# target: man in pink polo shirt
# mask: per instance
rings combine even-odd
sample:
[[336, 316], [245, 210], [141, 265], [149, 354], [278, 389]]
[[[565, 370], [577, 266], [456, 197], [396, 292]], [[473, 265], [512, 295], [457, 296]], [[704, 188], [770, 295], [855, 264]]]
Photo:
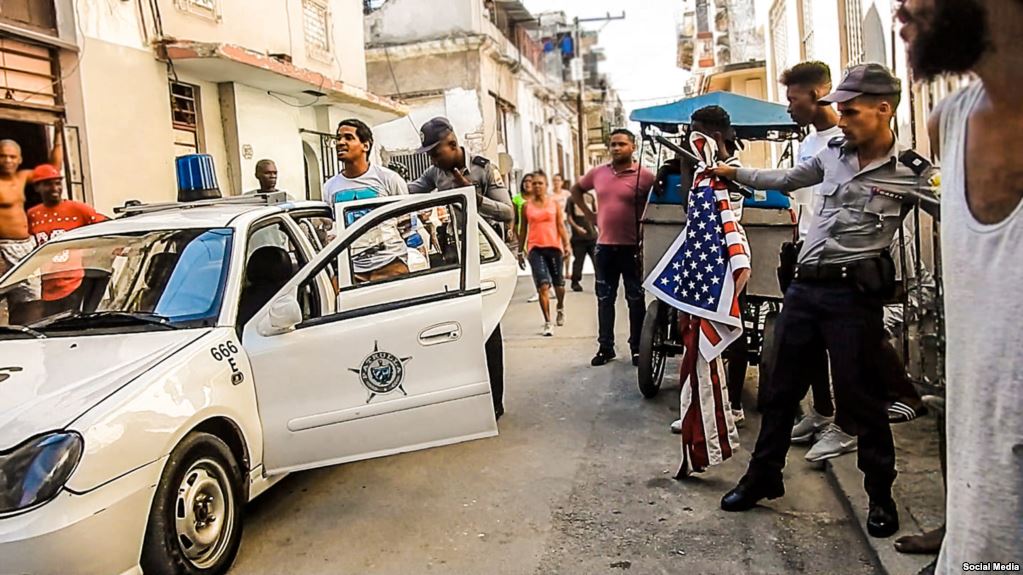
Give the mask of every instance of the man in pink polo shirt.
[[[612, 132], [609, 145], [612, 162], [592, 169], [572, 187], [572, 200], [589, 221], [597, 223], [598, 233], [595, 262], [599, 333], [599, 350], [590, 363], [594, 366], [604, 365], [615, 357], [614, 335], [615, 311], [619, 283], [624, 282], [626, 299], [629, 311], [630, 331], [629, 341], [633, 364], [637, 366], [640, 334], [645, 313], [645, 302], [639, 254], [640, 220], [645, 207], [648, 192], [654, 183], [655, 175], [634, 161], [635, 137], [628, 129], [620, 128]], [[584, 193], [592, 190], [596, 193], [598, 210], [595, 215], [584, 199]]]

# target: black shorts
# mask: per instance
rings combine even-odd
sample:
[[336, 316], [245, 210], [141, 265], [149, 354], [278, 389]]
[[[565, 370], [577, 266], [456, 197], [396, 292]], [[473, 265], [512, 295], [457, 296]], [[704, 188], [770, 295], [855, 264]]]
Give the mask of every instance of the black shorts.
[[529, 252], [528, 257], [534, 281], [537, 288], [546, 285], [557, 287], [564, 287], [565, 283], [563, 272], [563, 252], [557, 248], [532, 248]]

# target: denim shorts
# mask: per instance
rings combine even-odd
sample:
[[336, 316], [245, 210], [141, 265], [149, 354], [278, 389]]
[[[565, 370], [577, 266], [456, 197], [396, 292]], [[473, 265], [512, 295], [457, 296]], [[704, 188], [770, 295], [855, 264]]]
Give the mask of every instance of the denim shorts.
[[565, 287], [564, 272], [563, 255], [559, 248], [533, 248], [529, 251], [528, 258], [536, 288], [546, 285], [556, 287]]

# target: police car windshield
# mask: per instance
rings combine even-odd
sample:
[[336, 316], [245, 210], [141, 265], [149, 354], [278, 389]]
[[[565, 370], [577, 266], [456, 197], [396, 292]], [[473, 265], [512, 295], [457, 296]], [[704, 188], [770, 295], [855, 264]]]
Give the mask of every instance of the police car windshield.
[[221, 309], [233, 236], [232, 230], [196, 228], [109, 235], [49, 242], [21, 262], [0, 284], [0, 301], [6, 300], [8, 313], [0, 318], [0, 325], [24, 325], [48, 334], [53, 331], [116, 330], [121, 327], [137, 330], [159, 329], [161, 325], [173, 327], [199, 327], [215, 325]]

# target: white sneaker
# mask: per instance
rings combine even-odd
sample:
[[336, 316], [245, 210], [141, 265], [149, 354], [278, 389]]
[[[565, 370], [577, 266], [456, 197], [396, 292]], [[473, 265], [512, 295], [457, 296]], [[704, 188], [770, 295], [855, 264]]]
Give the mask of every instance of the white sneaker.
[[526, 301], [528, 303], [534, 303], [539, 301], [539, 293], [535, 293], [529, 297]]
[[564, 326], [565, 322], [565, 315], [564, 308], [558, 308], [556, 316], [556, 323], [558, 327]]
[[554, 334], [553, 327], [550, 322], [544, 323], [542, 335], [546, 337], [552, 337]]
[[682, 420], [678, 419], [673, 422], [670, 426], [671, 433], [676, 434], [682, 434]]
[[858, 446], [857, 438], [847, 434], [840, 429], [837, 425], [831, 423], [822, 432], [820, 438], [805, 455], [806, 460], [812, 462], [817, 462], [836, 457], [848, 453], [856, 451]]
[[791, 442], [794, 444], [808, 444], [812, 442], [815, 434], [823, 429], [831, 423], [832, 419], [824, 416], [820, 415], [811, 409], [809, 414], [803, 417], [793, 428], [791, 432]]
[[745, 424], [745, 415], [743, 409], [734, 410], [734, 408], [731, 412], [736, 428], [743, 428]]

